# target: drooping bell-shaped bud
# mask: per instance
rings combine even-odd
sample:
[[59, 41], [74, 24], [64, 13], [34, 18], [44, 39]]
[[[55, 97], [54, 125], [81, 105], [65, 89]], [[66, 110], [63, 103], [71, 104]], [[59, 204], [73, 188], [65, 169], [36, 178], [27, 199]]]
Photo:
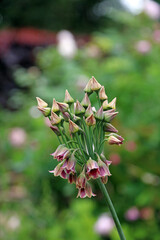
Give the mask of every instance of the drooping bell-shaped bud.
[[92, 108], [90, 103], [88, 107], [89, 108], [87, 108], [85, 113], [85, 117], [89, 117], [92, 113], [93, 114]]
[[79, 131], [79, 126], [69, 119], [69, 130], [70, 134], [73, 134]]
[[70, 106], [66, 103], [57, 102], [58, 105], [61, 112], [67, 112], [67, 111], [69, 107]]
[[101, 158], [103, 161], [107, 166], [108, 167], [111, 165], [112, 161], [107, 160], [103, 154], [99, 155], [101, 156]]
[[94, 77], [95, 76], [92, 76], [91, 89], [93, 91], [98, 91], [101, 87], [101, 86], [98, 82]]
[[77, 198], [79, 197], [82, 198], [89, 197], [90, 199], [93, 195], [93, 197], [96, 196], [92, 191], [91, 185], [87, 182], [84, 188], [79, 188]]
[[105, 90], [104, 86], [102, 86], [99, 92], [99, 99], [102, 101], [109, 99], [108, 98], [105, 92]]
[[68, 176], [68, 182], [71, 183], [69, 184], [76, 183], [76, 174], [70, 173]]
[[114, 110], [107, 110], [109, 111], [105, 111], [104, 114], [104, 120], [107, 122], [109, 122], [114, 119], [114, 117], [119, 113], [114, 111]]
[[59, 163], [55, 168], [54, 170], [49, 171], [49, 172], [54, 174], [54, 176], [59, 176], [64, 179], [67, 179], [67, 174], [65, 170], [65, 169], [62, 168], [62, 163]]
[[93, 114], [90, 115], [90, 116], [86, 118], [85, 123], [86, 121], [86, 125], [91, 126], [95, 125], [96, 124], [96, 120]]
[[62, 168], [64, 168], [68, 174], [71, 173], [75, 173], [75, 170], [76, 160], [73, 152], [72, 155], [64, 161], [64, 165], [63, 163]]
[[99, 169], [99, 167], [97, 162], [96, 161], [91, 159], [90, 157], [86, 164], [87, 170], [87, 174], [89, 178], [91, 178], [95, 179], [99, 177], [99, 172], [100, 174]]
[[103, 103], [102, 105], [103, 109], [103, 110], [107, 110], [108, 108], [108, 100], [106, 99]]
[[64, 102], [70, 105], [71, 104], [75, 101], [74, 100], [69, 93], [67, 89], [66, 88], [65, 95]]
[[92, 77], [87, 84], [84, 90], [86, 93], [91, 94], [92, 92], [91, 86], [92, 82]]
[[108, 139], [108, 143], [111, 145], [115, 144], [120, 145], [122, 144], [124, 139], [122, 139], [124, 138], [116, 134], [113, 135], [113, 134], [109, 136]]
[[51, 110], [51, 108], [47, 107], [38, 107], [38, 111], [39, 109], [45, 117], [46, 117], [50, 116]]
[[68, 158], [70, 156], [70, 152], [68, 148], [67, 148], [63, 145], [59, 145], [55, 152], [51, 154], [53, 157], [59, 161], [61, 161]]
[[50, 126], [51, 130], [58, 136], [62, 135], [61, 134], [57, 126]]
[[52, 112], [51, 113], [51, 124], [54, 125], [58, 125], [61, 121], [61, 119], [56, 113]]
[[87, 180], [85, 173], [85, 167], [83, 170], [77, 178], [76, 181], [76, 188], [84, 188], [86, 184]]
[[106, 132], [110, 132], [117, 133], [118, 131], [114, 126], [109, 123], [105, 123], [103, 127], [103, 130]]
[[99, 171], [99, 175], [102, 177], [107, 176], [111, 176], [111, 174], [107, 165], [101, 160], [99, 156], [98, 157], [98, 161]]
[[58, 105], [55, 99], [54, 97], [52, 107], [52, 112], [59, 112], [60, 110]]
[[103, 120], [104, 116], [103, 115], [103, 107], [101, 106], [98, 111], [94, 114], [95, 118], [99, 120]]
[[116, 96], [112, 101], [108, 103], [108, 109], [116, 109]]
[[90, 102], [89, 98], [87, 93], [85, 93], [85, 95], [81, 103], [81, 105], [85, 108], [87, 108], [89, 106]]
[[77, 99], [75, 107], [75, 113], [76, 115], [80, 115], [84, 113], [85, 113], [85, 108], [81, 105], [79, 101]]
[[45, 108], [49, 105], [47, 103], [40, 98], [38, 97], [36, 97], [37, 103], [38, 103], [38, 107], [43, 108]]

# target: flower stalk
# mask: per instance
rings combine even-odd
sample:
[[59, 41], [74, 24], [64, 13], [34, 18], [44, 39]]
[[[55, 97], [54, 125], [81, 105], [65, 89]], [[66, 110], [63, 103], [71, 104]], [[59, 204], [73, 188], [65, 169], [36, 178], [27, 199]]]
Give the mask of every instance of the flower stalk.
[[[49, 108], [47, 103], [41, 99], [37, 97], [38, 109], [42, 112], [44, 116], [49, 118], [51, 125], [50, 127], [57, 137], [59, 142], [59, 145], [55, 152], [51, 154], [56, 162], [57, 159], [57, 166], [49, 172], [54, 174], [55, 177], [59, 176], [64, 179], [67, 179], [69, 184], [74, 184], [78, 190], [78, 195], [76, 196], [82, 198], [89, 197], [89, 198], [97, 196], [92, 190], [91, 181], [97, 180], [100, 188], [106, 200], [114, 220], [121, 240], [125, 240], [125, 238], [119, 221], [117, 215], [104, 184], [108, 183], [108, 179], [111, 175], [109, 168], [111, 162], [104, 157], [103, 152], [104, 143], [107, 142], [111, 145], [121, 145], [124, 139], [120, 136], [116, 134], [118, 131], [111, 123], [118, 113], [116, 110], [116, 97], [109, 103], [104, 87], [100, 85], [96, 79], [92, 77], [87, 84], [84, 90], [85, 94], [81, 102], [73, 99], [67, 89], [65, 93], [64, 102], [57, 102], [54, 98], [52, 108]], [[98, 103], [98, 108], [91, 103], [90, 96], [92, 93], [96, 96]]]

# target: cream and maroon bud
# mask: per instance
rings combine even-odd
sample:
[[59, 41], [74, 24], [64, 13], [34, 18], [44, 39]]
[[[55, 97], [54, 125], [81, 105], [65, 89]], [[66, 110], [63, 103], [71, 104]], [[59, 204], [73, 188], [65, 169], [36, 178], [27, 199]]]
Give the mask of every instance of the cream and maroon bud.
[[50, 116], [51, 110], [51, 108], [47, 107], [38, 107], [38, 110], [42, 112], [42, 114], [46, 117]]
[[40, 98], [38, 97], [36, 97], [37, 103], [38, 103], [38, 107], [43, 108], [45, 108], [49, 105], [47, 103]]
[[70, 173], [69, 173], [68, 177], [68, 181], [70, 184], [75, 183], [76, 183], [76, 174]]
[[61, 121], [61, 119], [56, 113], [52, 112], [51, 113], [51, 124], [54, 125], [58, 125]]
[[91, 88], [92, 82], [92, 80], [93, 82], [92, 77], [87, 84], [84, 90], [86, 93], [91, 94], [93, 92]]
[[93, 114], [90, 115], [90, 116], [86, 118], [85, 123], [86, 121], [86, 125], [90, 126], [94, 126], [96, 124], [96, 120]]
[[91, 86], [91, 90], [94, 91], [98, 91], [101, 87], [101, 86], [98, 81], [93, 77], [95, 76], [92, 76]]
[[62, 135], [61, 134], [57, 126], [50, 126], [51, 130], [58, 136]]
[[85, 188], [85, 187], [87, 180], [85, 172], [85, 167], [77, 178], [76, 181], [76, 188]]
[[95, 118], [99, 120], [103, 120], [104, 116], [103, 115], [103, 107], [101, 106], [98, 111], [94, 114]]
[[85, 113], [85, 108], [81, 105], [79, 101], [77, 99], [75, 107], [75, 114], [77, 115], [81, 115]]
[[58, 106], [59, 106], [59, 110], [62, 112], [67, 112], [67, 111], [69, 107], [69, 105], [67, 103], [57, 102]]
[[68, 122], [70, 118], [70, 114], [67, 112], [62, 112], [62, 116], [63, 114], [64, 121]]
[[99, 156], [98, 157], [98, 161], [99, 171], [99, 175], [102, 177], [107, 176], [111, 176], [111, 174], [107, 165], [101, 160]]
[[108, 168], [110, 164], [111, 166], [112, 161], [107, 160], [103, 154], [100, 155], [100, 156], [103, 161], [107, 166]]
[[122, 144], [124, 139], [122, 139], [124, 138], [116, 134], [113, 135], [113, 134], [109, 136], [108, 139], [108, 143], [111, 145], [115, 144], [120, 145]]
[[110, 132], [117, 133], [118, 131], [114, 126], [109, 123], [104, 123], [103, 128], [104, 131], [106, 132]]
[[105, 90], [104, 86], [102, 86], [99, 92], [99, 99], [102, 101], [109, 99], [108, 98], [105, 92]]
[[59, 163], [55, 168], [54, 170], [49, 171], [49, 172], [54, 174], [54, 176], [59, 176], [64, 179], [67, 179], [67, 174], [65, 170], [65, 169], [62, 168], [62, 163]]
[[73, 152], [72, 155], [64, 161], [64, 165], [63, 163], [62, 168], [66, 169], [66, 172], [69, 173], [75, 173], [75, 170], [76, 160]]
[[66, 103], [70, 105], [74, 102], [74, 100], [69, 93], [67, 89], [66, 88], [65, 94], [64, 103]]
[[56, 98], [53, 99], [52, 110], [51, 108], [52, 112], [59, 112], [60, 110], [58, 105], [55, 99]]
[[81, 105], [85, 108], [87, 108], [89, 106], [90, 102], [89, 98], [87, 93], [85, 93], [85, 95], [81, 103]]
[[79, 188], [77, 198], [79, 197], [82, 198], [89, 197], [90, 199], [93, 195], [93, 197], [96, 196], [92, 191], [91, 185], [87, 182], [84, 188]]
[[90, 103], [88, 107], [89, 108], [87, 108], [85, 113], [85, 117], [89, 117], [92, 113], [93, 114], [92, 108]]
[[80, 130], [79, 126], [75, 123], [69, 119], [69, 130], [70, 134], [74, 134]]
[[113, 110], [104, 111], [104, 119], [106, 122], [110, 122], [111, 121], [115, 118], [118, 113], [119, 112], [115, 112], [115, 110], [111, 109]]
[[95, 179], [99, 177], [99, 168], [98, 164], [94, 159], [93, 161], [90, 157], [86, 164], [87, 172], [86, 172], [88, 176], [88, 178], [92, 178]]
[[61, 161], [68, 158], [70, 155], [70, 150], [63, 145], [59, 145], [55, 152], [51, 154], [53, 157], [59, 161]]
[[108, 181], [108, 176], [103, 176], [105, 177], [101, 177], [102, 184], [103, 182], [105, 185]]
[[108, 100], [106, 99], [102, 104], [103, 110], [107, 110], [108, 108]]
[[108, 109], [116, 109], [116, 96], [112, 101], [108, 103]]

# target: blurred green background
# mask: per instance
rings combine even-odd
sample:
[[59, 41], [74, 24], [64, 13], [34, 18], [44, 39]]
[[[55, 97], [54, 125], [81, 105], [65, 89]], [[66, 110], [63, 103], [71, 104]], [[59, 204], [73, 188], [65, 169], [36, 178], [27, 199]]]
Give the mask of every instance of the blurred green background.
[[[114, 240], [119, 239], [102, 195], [96, 183], [92, 183], [97, 197], [90, 199], [76, 199], [77, 191], [74, 186], [59, 178], [55, 178], [47, 171], [53, 169], [56, 163], [50, 155], [59, 144], [52, 131], [48, 128], [47, 123], [36, 107], [36, 95], [51, 104], [53, 97], [62, 102], [66, 87], [73, 97], [81, 100], [83, 96], [83, 89], [86, 83], [92, 75], [103, 85], [110, 100], [116, 96], [119, 114], [113, 123], [125, 139], [124, 144], [120, 147], [116, 147], [105, 145], [105, 156], [113, 162], [110, 168], [112, 174], [107, 184], [107, 188], [113, 201], [126, 236], [127, 240], [160, 240], [160, 112], [160, 5], [153, 1], [128, 1], [112, 1], [86, 0], [54, 1], [48, 0], [22, 1], [18, 0], [14, 1], [1, 1], [0, 20], [1, 27], [0, 32], [0, 128], [0, 239], [9, 240], [27, 240], [31, 239], [40, 240], [102, 240]], [[61, 31], [65, 29], [69, 31]]]

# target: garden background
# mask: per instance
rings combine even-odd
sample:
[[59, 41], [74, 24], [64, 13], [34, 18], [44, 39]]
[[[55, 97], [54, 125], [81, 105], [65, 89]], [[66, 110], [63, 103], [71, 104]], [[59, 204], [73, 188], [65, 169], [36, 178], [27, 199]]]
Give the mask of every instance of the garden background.
[[58, 142], [43, 117], [38, 111], [36, 105], [36, 95], [51, 104], [54, 96], [58, 101], [63, 101], [65, 88], [69, 89], [71, 95], [79, 100], [83, 98], [82, 90], [92, 75], [103, 85], [110, 100], [117, 96], [117, 108], [119, 112], [114, 124], [119, 130], [119, 134], [125, 138], [124, 144], [119, 147], [105, 145], [105, 155], [112, 163], [110, 170], [112, 174], [107, 184], [107, 188], [113, 201], [126, 236], [127, 240], [160, 240], [160, 234], [160, 113], [160, 5], [153, 1], [134, 1], [140, 4], [136, 6], [129, 1], [69, 0], [53, 0], [16, 1], [7, 0], [0, 2], [0, 130], [0, 238], [4, 240], [27, 240], [31, 239], [40, 240], [102, 240], [116, 240], [118, 237], [105, 202], [95, 182], [93, 182], [94, 192], [98, 195], [91, 199], [76, 199], [77, 191], [74, 186], [59, 178], [55, 178], [47, 171], [53, 169], [55, 163], [50, 154], [56, 149]]

